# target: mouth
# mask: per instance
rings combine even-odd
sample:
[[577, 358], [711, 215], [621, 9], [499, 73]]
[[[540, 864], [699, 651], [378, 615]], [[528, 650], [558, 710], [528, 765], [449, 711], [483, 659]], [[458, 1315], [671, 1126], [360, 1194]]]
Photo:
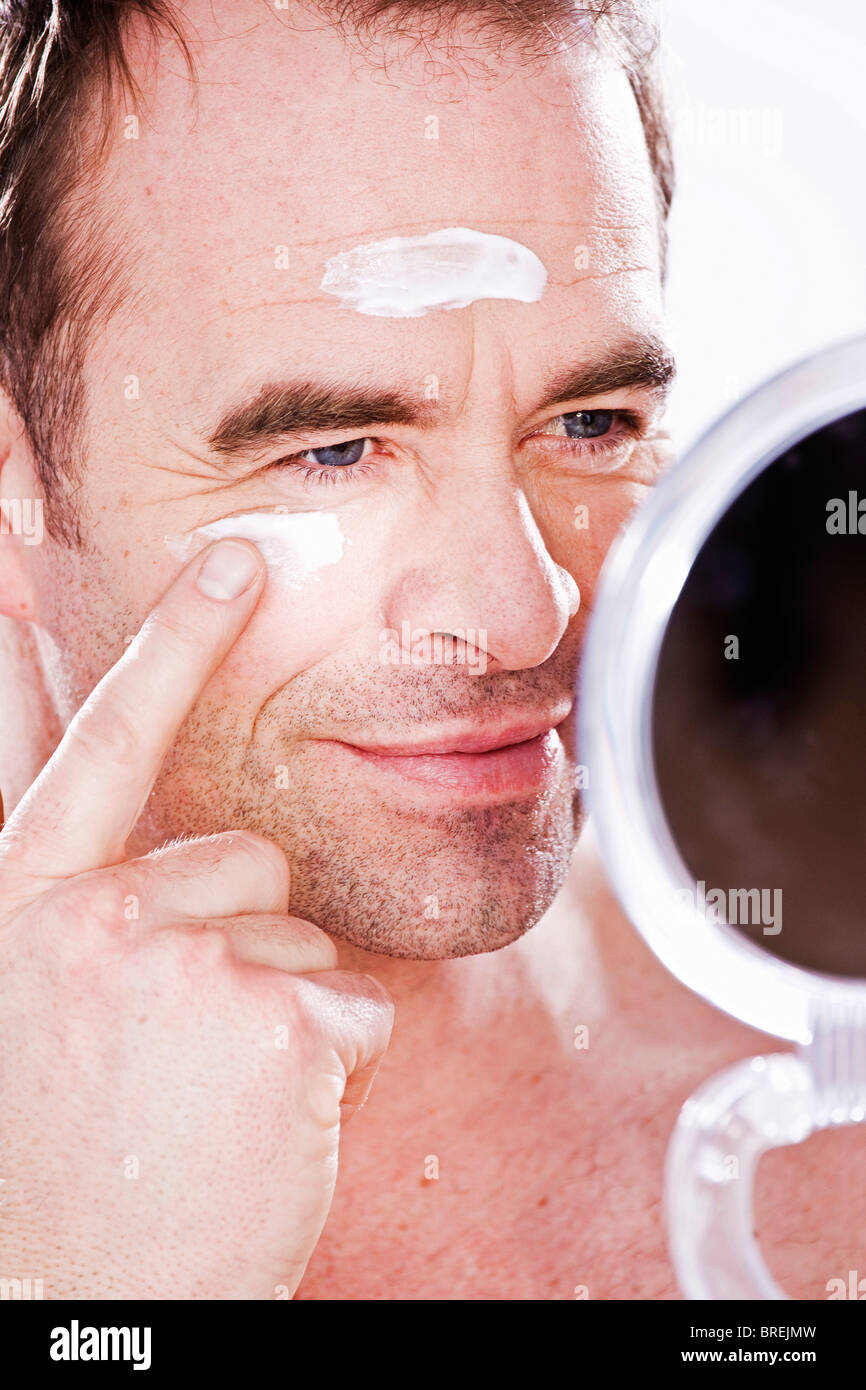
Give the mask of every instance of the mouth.
[[555, 778], [565, 752], [556, 728], [569, 716], [558, 711], [554, 719], [525, 719], [494, 727], [468, 727], [442, 735], [430, 736], [406, 743], [341, 743], [341, 747], [371, 770], [394, 782], [401, 780], [437, 796], [443, 794], [450, 802], [491, 802], [513, 800], [540, 794]]

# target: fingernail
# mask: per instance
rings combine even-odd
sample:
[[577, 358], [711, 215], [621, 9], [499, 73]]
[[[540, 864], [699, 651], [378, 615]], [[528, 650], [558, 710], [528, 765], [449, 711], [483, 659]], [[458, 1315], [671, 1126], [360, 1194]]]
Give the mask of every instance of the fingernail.
[[198, 574], [197, 585], [201, 593], [211, 599], [226, 601], [236, 599], [250, 586], [260, 571], [255, 554], [247, 547], [230, 539], [219, 543], [211, 550]]

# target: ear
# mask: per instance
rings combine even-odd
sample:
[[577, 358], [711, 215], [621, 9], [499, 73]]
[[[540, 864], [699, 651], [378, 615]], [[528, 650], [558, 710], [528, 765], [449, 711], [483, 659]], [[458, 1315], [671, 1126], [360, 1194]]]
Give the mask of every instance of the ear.
[[23, 423], [4, 391], [0, 390], [0, 614], [21, 621], [33, 621], [36, 617], [36, 588], [34, 580], [34, 560], [37, 549], [44, 541], [44, 507], [43, 494]]

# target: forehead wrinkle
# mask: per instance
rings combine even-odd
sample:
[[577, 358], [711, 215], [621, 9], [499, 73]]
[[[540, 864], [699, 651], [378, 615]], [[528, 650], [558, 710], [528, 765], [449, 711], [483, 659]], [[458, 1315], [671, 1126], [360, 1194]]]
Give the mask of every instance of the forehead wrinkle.
[[209, 315], [202, 321], [203, 325], [208, 326], [218, 319], [226, 319], [265, 309], [274, 308], [308, 306], [317, 306], [321, 308], [333, 308], [332, 303], [322, 293], [312, 296], [292, 298], [283, 298], [273, 301], [267, 300], [257, 301], [252, 304], [245, 304], [232, 307], [222, 306]]
[[657, 267], [646, 265], [628, 265], [609, 270], [592, 272], [576, 277], [570, 280], [556, 280], [551, 282], [558, 288], [573, 288], [587, 281], [604, 280], [620, 275], [642, 273], [651, 273], [654, 277], [658, 275]]

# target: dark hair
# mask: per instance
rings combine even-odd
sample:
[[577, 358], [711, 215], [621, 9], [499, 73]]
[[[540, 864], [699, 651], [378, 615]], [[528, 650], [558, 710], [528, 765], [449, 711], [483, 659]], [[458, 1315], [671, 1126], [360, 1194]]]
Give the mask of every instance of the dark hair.
[[[84, 361], [89, 340], [126, 298], [123, 261], [96, 196], [115, 124], [119, 91], [137, 99], [141, 95], [127, 59], [125, 43], [129, 23], [137, 19], [154, 45], [167, 36], [177, 42], [192, 80], [196, 70], [182, 26], [182, 6], [167, 0], [0, 0], [0, 382], [23, 422], [49, 507], [46, 520], [49, 533], [72, 544], [79, 538], [74, 508], [61, 504], [58, 479], [74, 480], [81, 460], [85, 420]], [[481, 29], [521, 38], [542, 52], [569, 33], [611, 51], [627, 72], [642, 120], [657, 191], [664, 273], [667, 215], [674, 189], [668, 119], [658, 67], [658, 35], [647, 0], [332, 0], [309, 0], [308, 6], [340, 28], [360, 33], [380, 30], [408, 36], [471, 15]]]

